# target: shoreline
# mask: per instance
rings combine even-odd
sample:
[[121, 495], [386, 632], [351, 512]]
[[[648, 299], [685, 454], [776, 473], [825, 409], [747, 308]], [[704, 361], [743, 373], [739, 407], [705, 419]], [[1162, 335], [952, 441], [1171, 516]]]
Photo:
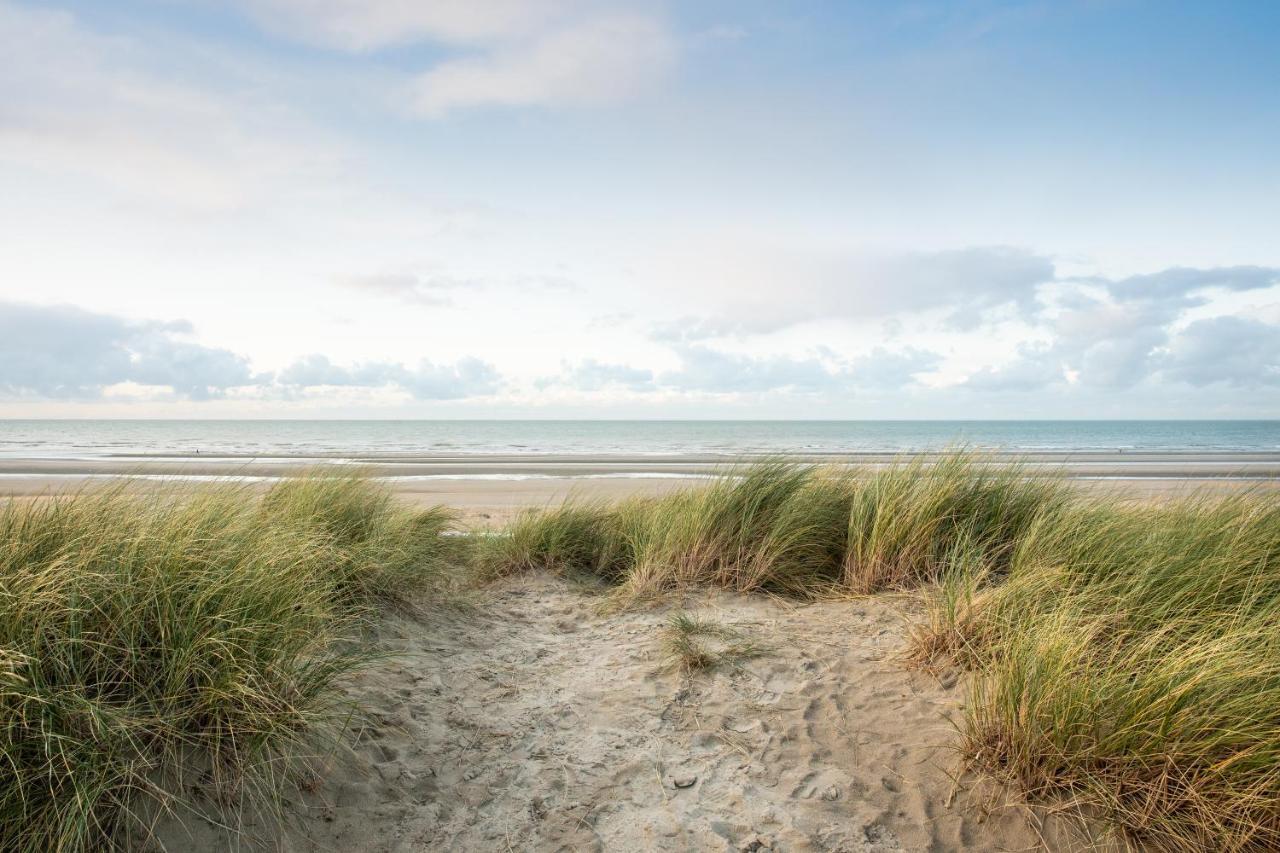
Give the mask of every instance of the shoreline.
[[[281, 478], [317, 469], [346, 474], [358, 470], [382, 481], [399, 499], [417, 506], [445, 505], [459, 513], [462, 523], [479, 528], [503, 524], [526, 508], [556, 505], [566, 500], [615, 501], [637, 496], [654, 497], [697, 485], [750, 457], [709, 455], [563, 454], [436, 455], [349, 457], [204, 457], [153, 455], [85, 458], [0, 458], [0, 497], [32, 498], [71, 493], [130, 478], [132, 487], [155, 489], [237, 482], [251, 489], [265, 489]], [[1217, 493], [1280, 489], [1280, 453], [1109, 453], [1077, 451], [1057, 454], [978, 454], [981, 464], [1022, 463], [1029, 471], [1060, 473], [1082, 489], [1114, 493], [1126, 499], [1160, 500], [1206, 491]], [[804, 463], [881, 468], [905, 458], [932, 458], [938, 454], [863, 454], [830, 455], [792, 454], [781, 458]]]
[[[717, 473], [738, 464], [774, 459], [807, 464], [879, 467], [911, 460], [928, 461], [951, 456], [955, 451], [816, 453], [598, 453], [485, 453], [463, 454], [404, 453], [310, 453], [293, 455], [130, 453], [96, 455], [0, 456], [0, 474], [103, 473], [115, 474], [146, 473], [235, 474], [251, 469], [257, 473], [286, 475], [308, 467], [358, 467], [374, 475], [389, 477], [442, 475], [515, 474], [541, 474], [561, 477], [608, 473]], [[1017, 464], [1039, 470], [1059, 468], [1069, 476], [1102, 475], [1123, 471], [1139, 476], [1257, 475], [1280, 478], [1280, 451], [1109, 451], [1089, 450], [1017, 452], [975, 450], [971, 452], [980, 464]]]

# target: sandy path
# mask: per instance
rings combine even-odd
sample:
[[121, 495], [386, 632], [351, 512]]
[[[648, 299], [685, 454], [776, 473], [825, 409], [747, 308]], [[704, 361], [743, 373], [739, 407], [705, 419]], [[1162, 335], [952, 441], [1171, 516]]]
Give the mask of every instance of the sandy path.
[[[691, 676], [663, 667], [659, 639], [668, 608], [599, 616], [596, 598], [556, 580], [538, 577], [502, 584], [478, 612], [432, 614], [389, 622], [380, 641], [403, 655], [362, 674], [354, 690], [371, 713], [350, 757], [336, 762], [281, 844], [285, 850], [360, 852], [425, 850], [791, 851], [1024, 850], [1043, 846], [1022, 812], [1010, 808], [988, 815], [981, 797], [953, 793], [947, 715], [959, 693], [928, 676], [904, 672], [893, 660], [902, 638], [902, 622], [886, 601], [829, 602], [800, 607], [764, 598], [700, 593], [698, 613], [768, 640], [772, 652], [740, 666]], [[226, 841], [204, 828], [187, 837], [166, 831], [170, 849], [225, 849]], [[1071, 849], [1061, 831], [1046, 837], [1052, 850]]]

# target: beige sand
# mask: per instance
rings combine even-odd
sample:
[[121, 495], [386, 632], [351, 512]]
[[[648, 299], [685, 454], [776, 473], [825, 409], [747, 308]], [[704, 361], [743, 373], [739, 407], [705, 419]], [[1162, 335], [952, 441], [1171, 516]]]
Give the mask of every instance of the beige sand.
[[[474, 527], [500, 527], [527, 508], [554, 505], [569, 499], [613, 501], [637, 495], [657, 496], [676, 489], [696, 487], [706, 482], [701, 479], [599, 479], [558, 478], [509, 482], [464, 480], [408, 481], [387, 480], [396, 495], [419, 506], [446, 505], [458, 511], [463, 522]], [[1251, 489], [1280, 490], [1280, 479], [1261, 480], [1188, 478], [1170, 479], [1136, 478], [1120, 480], [1077, 479], [1070, 482], [1082, 490], [1113, 492], [1126, 499], [1160, 500], [1202, 491], [1222, 493]]]
[[[485, 528], [501, 525], [525, 508], [556, 504], [571, 496], [589, 500], [616, 500], [635, 495], [653, 496], [704, 483], [707, 474], [724, 469], [725, 460], [697, 457], [636, 459], [593, 457], [468, 457], [370, 462], [365, 471], [385, 478], [386, 485], [407, 501], [424, 506], [443, 504], [457, 509], [466, 524]], [[1033, 459], [1041, 469], [1060, 470], [1082, 489], [1110, 490], [1135, 499], [1161, 498], [1201, 490], [1280, 489], [1280, 457], [1275, 454], [1073, 454]], [[108, 483], [112, 477], [139, 475], [148, 478], [177, 477], [278, 477], [303, 470], [308, 466], [285, 462], [187, 460], [0, 460], [0, 496], [32, 497], [69, 492]], [[172, 488], [174, 483], [159, 479], [132, 480], [137, 488]], [[843, 460], [871, 466], [885, 464], [881, 457], [853, 457]], [[350, 471], [352, 466], [334, 465], [333, 470]], [[529, 477], [525, 479], [485, 479], [494, 477]], [[266, 488], [271, 482], [263, 481], [255, 488]]]
[[[960, 700], [960, 687], [902, 669], [894, 659], [903, 639], [903, 619], [889, 598], [804, 605], [721, 593], [701, 593], [685, 602], [699, 613], [769, 642], [767, 655], [710, 673], [690, 675], [665, 667], [659, 638], [670, 607], [599, 615], [599, 597], [543, 576], [503, 582], [481, 607], [388, 621], [379, 642], [398, 655], [362, 674], [349, 693], [369, 710], [350, 756], [331, 762], [316, 792], [289, 806], [297, 820], [280, 839], [273, 823], [247, 826], [244, 839], [291, 851], [662, 851], [920, 851], [1086, 849], [1076, 832], [976, 791], [956, 790], [949, 718]], [[226, 834], [195, 820], [184, 830], [170, 823], [161, 833], [171, 850], [227, 850]]]

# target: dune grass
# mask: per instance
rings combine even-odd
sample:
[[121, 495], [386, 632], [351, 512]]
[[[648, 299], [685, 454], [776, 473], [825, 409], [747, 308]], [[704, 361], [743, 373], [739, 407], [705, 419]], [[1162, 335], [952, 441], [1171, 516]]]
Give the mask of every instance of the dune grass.
[[643, 596], [673, 589], [712, 586], [746, 592], [762, 590], [809, 597], [835, 592], [861, 594], [887, 589], [906, 589], [938, 577], [958, 542], [982, 552], [984, 561], [1004, 567], [1021, 533], [1041, 514], [1052, 512], [1067, 501], [1067, 491], [1055, 478], [1031, 477], [1015, 466], [987, 466], [970, 454], [955, 453], [934, 464], [915, 462], [864, 472], [767, 461], [729, 471], [706, 486], [679, 491], [661, 498], [625, 501], [616, 505], [574, 503], [523, 514], [496, 545], [489, 559], [499, 572], [544, 568], [591, 574], [619, 584], [624, 595]]
[[[500, 536], [450, 537], [447, 512], [404, 510], [386, 491], [359, 477], [310, 476], [282, 482], [260, 499], [238, 487], [143, 495], [120, 488], [61, 499], [0, 505], [0, 849], [89, 851], [120, 845], [156, 805], [183, 808], [194, 771], [216, 799], [270, 798], [289, 782], [290, 762], [338, 713], [336, 682], [367, 658], [355, 639], [368, 618], [458, 580], [457, 565], [480, 563], [491, 575], [543, 570], [597, 578], [623, 603], [702, 586], [812, 598], [920, 588], [930, 604], [910, 639], [909, 658], [924, 667], [964, 666], [974, 673], [959, 722], [960, 750], [972, 767], [997, 776], [1035, 801], [1067, 805], [1106, 820], [1131, 840], [1166, 850], [1264, 850], [1280, 848], [1280, 504], [1271, 492], [1146, 504], [1082, 494], [1057, 479], [961, 454], [854, 472], [770, 461], [731, 471], [704, 487], [614, 504], [574, 502], [522, 515]], [[745, 639], [703, 619], [677, 613], [663, 629], [664, 648], [674, 664], [689, 672], [743, 659]]]
[[1201, 497], [1156, 505], [1131, 505], [1108, 499], [1082, 499], [1037, 521], [1017, 542], [1002, 578], [976, 562], [960, 568], [934, 593], [931, 617], [914, 638], [913, 651], [920, 660], [964, 665], [978, 671], [962, 722], [963, 751], [972, 763], [1022, 788], [1032, 799], [1072, 803], [1104, 818], [1136, 840], [1164, 849], [1243, 850], [1280, 848], [1280, 501], [1260, 493], [1213, 499]]
[[[970, 454], [959, 454], [852, 473], [770, 461], [729, 473], [706, 487], [614, 506], [570, 504], [522, 516], [488, 557], [507, 572], [536, 567], [592, 574], [614, 584], [622, 601], [700, 585], [814, 597], [923, 587], [931, 606], [912, 634], [908, 657], [924, 667], [963, 666], [976, 672], [960, 723], [961, 749], [971, 765], [1018, 787], [1032, 800], [1069, 806], [1100, 818], [1137, 843], [1173, 850], [1267, 850], [1280, 848], [1280, 504], [1272, 492], [1141, 504], [1108, 495], [1089, 497], [1051, 476], [1033, 476], [1017, 466], [986, 465]], [[693, 624], [667, 628], [668, 650], [692, 668], [705, 661]]]
[[237, 486], [143, 494], [120, 488], [46, 500], [0, 504], [0, 849], [8, 851], [96, 851], [123, 846], [138, 838], [140, 815], [184, 806], [193, 774], [213, 800], [270, 802], [289, 774], [289, 759], [340, 713], [334, 682], [360, 665], [367, 654], [348, 639], [358, 636], [362, 618], [430, 583], [452, 546], [440, 534], [450, 521], [442, 512], [412, 513], [396, 508], [385, 493], [362, 479], [309, 477], [280, 483], [261, 500]]

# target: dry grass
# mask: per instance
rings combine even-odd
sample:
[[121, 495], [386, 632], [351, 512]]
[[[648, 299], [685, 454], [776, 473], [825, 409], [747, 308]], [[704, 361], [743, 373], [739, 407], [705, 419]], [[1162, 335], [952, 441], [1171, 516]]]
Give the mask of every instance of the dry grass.
[[737, 668], [745, 661], [765, 653], [766, 646], [749, 638], [736, 628], [679, 610], [669, 616], [662, 632], [662, 649], [669, 665], [688, 674], [707, 671], [723, 666]]

